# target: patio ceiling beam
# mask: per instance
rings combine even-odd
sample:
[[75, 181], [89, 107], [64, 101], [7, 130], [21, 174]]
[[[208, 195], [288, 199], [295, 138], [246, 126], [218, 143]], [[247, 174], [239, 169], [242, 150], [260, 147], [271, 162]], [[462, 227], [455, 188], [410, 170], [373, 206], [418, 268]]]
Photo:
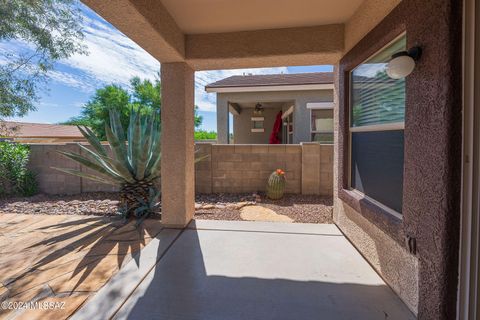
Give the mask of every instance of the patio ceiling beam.
[[233, 114], [234, 115], [239, 116], [242, 110], [241, 106], [239, 104], [235, 103], [229, 103], [229, 112]]
[[185, 36], [181, 31], [177, 24], [170, 14], [165, 8], [160, 1], [154, 0], [81, 0], [87, 5], [112, 24], [118, 29], [138, 44], [145, 50], [162, 63], [175, 62], [183, 62], [185, 54]]
[[196, 70], [204, 70], [238, 68], [265, 67], [322, 64], [333, 64], [339, 61], [343, 53], [344, 45], [344, 24], [339, 24], [318, 26], [264, 30], [225, 33], [186, 35], [186, 62]]

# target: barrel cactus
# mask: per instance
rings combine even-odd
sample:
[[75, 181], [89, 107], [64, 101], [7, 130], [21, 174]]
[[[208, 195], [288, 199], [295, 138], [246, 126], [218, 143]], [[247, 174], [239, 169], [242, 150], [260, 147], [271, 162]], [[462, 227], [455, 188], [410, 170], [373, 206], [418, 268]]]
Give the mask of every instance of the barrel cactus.
[[267, 197], [273, 200], [281, 199], [283, 197], [285, 189], [286, 181], [285, 176], [285, 172], [281, 169], [277, 169], [277, 170], [273, 172], [270, 176], [268, 180], [267, 187]]

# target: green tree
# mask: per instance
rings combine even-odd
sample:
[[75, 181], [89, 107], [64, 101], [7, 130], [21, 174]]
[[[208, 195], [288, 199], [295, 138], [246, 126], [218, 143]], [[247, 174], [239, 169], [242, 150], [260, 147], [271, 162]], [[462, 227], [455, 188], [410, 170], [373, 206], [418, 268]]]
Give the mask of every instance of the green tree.
[[199, 107], [195, 105], [194, 110], [195, 114], [194, 122], [195, 128], [196, 128], [200, 127], [203, 121], [203, 116], [199, 115], [198, 113]]
[[[97, 90], [91, 99], [87, 102], [83, 108], [80, 116], [72, 118], [62, 124], [89, 126], [101, 140], [106, 140], [105, 129], [105, 124], [110, 124], [109, 115], [110, 110], [115, 109], [119, 114], [122, 125], [125, 129], [128, 127], [131, 111], [135, 110], [139, 111], [143, 114], [149, 114], [161, 109], [161, 85], [158, 79], [153, 81], [146, 79], [143, 80], [137, 77], [130, 79], [131, 90], [130, 91], [116, 85], [109, 85]], [[203, 118], [198, 115], [198, 108], [196, 105], [195, 110], [195, 128], [201, 125]]]
[[82, 109], [81, 116], [73, 118], [63, 124], [89, 126], [102, 140], [106, 140], [105, 128], [105, 124], [109, 124], [109, 110], [117, 110], [120, 117], [120, 120], [124, 128], [128, 127], [129, 118], [130, 114], [130, 110], [133, 106], [130, 101], [130, 95], [128, 91], [116, 85], [108, 85], [102, 88], [97, 89], [93, 97], [86, 103]]
[[76, 0], [0, 0], [0, 42], [26, 44], [25, 49], [14, 52], [7, 50], [0, 52], [0, 120], [4, 117], [22, 116], [35, 109], [34, 104], [39, 98], [38, 93], [48, 79], [48, 72], [52, 70], [56, 61], [67, 58], [76, 53], [86, 54], [86, 50], [81, 42], [83, 38], [82, 27], [82, 17]]
[[161, 103], [161, 90], [160, 81], [157, 79], [153, 82], [147, 79], [142, 80], [138, 77], [133, 77], [130, 82], [133, 90], [132, 97], [133, 104], [154, 110], [160, 107]]

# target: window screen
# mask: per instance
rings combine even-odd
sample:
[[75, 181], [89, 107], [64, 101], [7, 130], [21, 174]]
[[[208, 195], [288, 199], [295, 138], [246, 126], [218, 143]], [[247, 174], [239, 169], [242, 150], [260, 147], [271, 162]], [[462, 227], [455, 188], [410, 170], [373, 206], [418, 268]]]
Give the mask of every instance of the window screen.
[[353, 70], [350, 75], [351, 85], [350, 132], [351, 150], [351, 182], [350, 187], [361, 192], [370, 198], [393, 210], [398, 213], [402, 213], [404, 156], [404, 131], [405, 105], [405, 79], [396, 80], [389, 78], [386, 73], [387, 64], [394, 53], [406, 50], [406, 36], [402, 36]]
[[404, 51], [406, 47], [406, 37], [404, 36], [399, 39], [370, 59], [353, 70], [351, 74], [352, 88], [351, 99], [352, 97], [351, 112], [352, 127], [402, 122], [404, 121], [405, 101], [405, 79], [390, 79], [386, 73], [386, 66], [390, 59], [391, 55], [399, 51]]
[[402, 213], [403, 182], [404, 144], [404, 139], [403, 130], [396, 131], [386, 131], [356, 132], [352, 133], [352, 151], [351, 155], [352, 169], [352, 187], [388, 207], [399, 213]]

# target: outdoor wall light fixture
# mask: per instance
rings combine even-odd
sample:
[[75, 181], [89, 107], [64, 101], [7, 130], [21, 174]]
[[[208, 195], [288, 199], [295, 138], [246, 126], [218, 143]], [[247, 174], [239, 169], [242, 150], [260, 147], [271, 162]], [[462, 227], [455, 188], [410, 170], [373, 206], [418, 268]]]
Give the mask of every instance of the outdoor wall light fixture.
[[253, 112], [254, 115], [261, 116], [263, 113], [263, 107], [261, 103], [257, 103]]
[[406, 77], [412, 73], [415, 67], [415, 62], [420, 58], [422, 51], [420, 47], [414, 47], [406, 51], [398, 52], [392, 55], [391, 59], [386, 68], [387, 75], [393, 79], [401, 79]]

